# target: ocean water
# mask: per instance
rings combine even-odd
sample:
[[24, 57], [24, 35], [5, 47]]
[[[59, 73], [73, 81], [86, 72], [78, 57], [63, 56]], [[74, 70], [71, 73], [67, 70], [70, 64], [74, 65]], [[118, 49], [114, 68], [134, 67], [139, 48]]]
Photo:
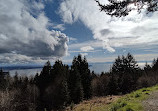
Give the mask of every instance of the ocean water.
[[9, 72], [11, 76], [15, 75], [15, 73], [18, 73], [18, 75], [24, 76], [28, 75], [27, 76], [37, 75], [36, 74], [41, 72], [42, 68], [33, 68], [29, 69], [19, 69], [9, 70]]
[[[28, 76], [35, 75], [36, 73], [40, 73], [42, 69], [42, 67], [40, 68], [25, 68], [15, 69], [17, 68], [13, 69], [9, 69], [5, 71], [9, 71], [10, 75], [15, 75], [15, 73], [19, 73], [18, 74], [23, 76], [27, 75]], [[111, 64], [107, 63], [91, 63], [93, 64], [89, 64], [89, 68], [90, 70], [96, 72], [94, 73], [100, 74], [101, 72], [105, 72], [109, 71], [110, 67]]]
[[[15, 75], [16, 71], [19, 75], [25, 76], [25, 75], [29, 76], [37, 74], [35, 73], [40, 73], [42, 69], [42, 66], [38, 67], [32, 67], [28, 68], [30, 67], [25, 68], [25, 67], [17, 69], [15, 68], [16, 69], [12, 69], [6, 70], [10, 72], [10, 75]], [[89, 64], [89, 68], [92, 72], [93, 71], [97, 74], [101, 74], [101, 72], [109, 72], [110, 68], [112, 65], [112, 63], [91, 63]], [[138, 64], [142, 69], [145, 63], [144, 62], [142, 63], [138, 63]]]
[[93, 71], [98, 74], [101, 74], [101, 72], [109, 72], [110, 68], [112, 64], [113, 63], [94, 63], [90, 65], [89, 68], [92, 72]]

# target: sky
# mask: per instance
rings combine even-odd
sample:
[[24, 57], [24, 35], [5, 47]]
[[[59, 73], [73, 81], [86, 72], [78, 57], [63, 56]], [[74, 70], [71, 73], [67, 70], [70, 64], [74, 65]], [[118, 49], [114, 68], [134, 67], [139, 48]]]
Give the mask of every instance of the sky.
[[[133, 11], [127, 16], [118, 18], [107, 15], [103, 12], [100, 12], [99, 8], [97, 4], [94, 0], [0, 0], [0, 64], [39, 64], [44, 63], [48, 60], [52, 61], [60, 59], [65, 63], [71, 63], [74, 56], [80, 54], [86, 57], [89, 63], [109, 62], [113, 62], [118, 55], [125, 55], [129, 52], [134, 55], [134, 56], [138, 62], [151, 62], [153, 59], [158, 57], [158, 16], [158, 12], [146, 14], [144, 9], [139, 15], [137, 11]], [[100, 2], [104, 4], [109, 2], [106, 0], [100, 0]]]

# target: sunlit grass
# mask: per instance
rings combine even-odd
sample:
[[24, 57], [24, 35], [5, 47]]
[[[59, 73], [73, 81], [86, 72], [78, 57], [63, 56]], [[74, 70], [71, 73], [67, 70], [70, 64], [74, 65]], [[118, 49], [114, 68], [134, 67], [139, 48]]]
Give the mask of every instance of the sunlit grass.
[[158, 90], [158, 85], [155, 86], [146, 88], [140, 89], [136, 91], [126, 95], [123, 97], [119, 99], [115, 102], [110, 105], [109, 106], [108, 110], [111, 111], [143, 111], [142, 101], [148, 98], [151, 92], [156, 91], [154, 90]]
[[[117, 100], [120, 96], [115, 96], [111, 97], [113, 96], [110, 96], [106, 97], [96, 97], [90, 100], [81, 102], [80, 104], [75, 105], [72, 109], [72, 111], [104, 111], [108, 110], [108, 105]], [[71, 111], [69, 107], [67, 110], [67, 111]]]
[[[156, 90], [158, 90], [158, 85], [154, 85], [156, 86], [145, 88], [143, 88], [126, 95], [122, 96], [121, 98], [117, 97], [112, 101], [108, 103], [107, 101], [109, 100], [107, 96], [107, 99], [106, 97], [99, 98], [98, 97], [96, 101], [92, 100], [87, 101], [80, 103], [82, 104], [75, 105], [72, 111], [143, 111], [142, 101], [148, 98], [151, 93], [152, 92]], [[70, 111], [69, 109], [68, 111]], [[107, 103], [104, 103], [105, 102]]]

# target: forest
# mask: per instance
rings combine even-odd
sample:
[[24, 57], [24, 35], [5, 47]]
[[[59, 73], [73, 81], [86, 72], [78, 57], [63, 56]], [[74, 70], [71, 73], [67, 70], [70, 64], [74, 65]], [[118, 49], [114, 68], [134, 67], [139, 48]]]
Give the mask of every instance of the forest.
[[57, 60], [52, 66], [48, 60], [45, 64], [41, 72], [36, 74], [35, 76], [30, 77], [24, 76], [26, 77], [20, 76], [17, 73], [13, 76], [3, 74], [3, 70], [0, 71], [0, 111], [56, 111], [60, 111], [64, 110], [67, 106], [71, 106], [73, 104], [77, 104], [85, 100], [90, 99], [94, 97], [98, 97], [110, 95], [121, 95], [126, 94], [141, 88], [146, 87], [152, 86], [158, 83], [158, 58], [153, 60], [153, 62], [150, 66], [147, 62], [144, 67], [145, 68], [140, 68], [137, 62], [132, 54], [128, 53], [127, 55], [118, 56], [113, 63], [109, 72], [102, 72], [101, 74], [97, 74], [89, 69], [89, 65], [86, 58], [79, 55], [73, 58], [71, 66], [63, 64], [61, 60]]

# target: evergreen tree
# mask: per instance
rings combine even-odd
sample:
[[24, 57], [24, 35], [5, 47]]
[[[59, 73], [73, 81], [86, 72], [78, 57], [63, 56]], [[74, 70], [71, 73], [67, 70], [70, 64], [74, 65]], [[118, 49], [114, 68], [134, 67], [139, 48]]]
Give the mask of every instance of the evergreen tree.
[[69, 100], [69, 94], [67, 80], [68, 66], [63, 65], [62, 62], [62, 61], [57, 60], [59, 61], [56, 61], [52, 68], [49, 61], [45, 64], [45, 65], [40, 75], [36, 75], [35, 78], [35, 82], [38, 87], [39, 87], [40, 93], [39, 99], [38, 108], [37, 110], [42, 111], [46, 108], [46, 110], [51, 111], [49, 110], [56, 109], [56, 110], [62, 108], [62, 106], [68, 105], [67, 104]]
[[118, 88], [116, 78], [113, 73], [110, 75], [110, 79], [108, 85], [107, 84], [108, 89], [106, 90], [108, 90], [108, 94], [111, 95], [116, 95], [117, 94], [117, 90]]
[[78, 103], [83, 100], [83, 94], [84, 96], [83, 91], [83, 87], [81, 83], [81, 77], [78, 71], [78, 69], [74, 66], [72, 66], [70, 72], [68, 80], [70, 94], [71, 102], [76, 103], [74, 104]]
[[148, 72], [152, 70], [150, 69], [152, 69], [150, 65], [146, 62], [145, 66], [144, 67], [145, 74], [148, 75]]
[[158, 58], [153, 60], [152, 69], [155, 71], [157, 71], [158, 69]]
[[72, 64], [72, 66], [77, 68], [79, 73], [81, 77], [81, 82], [83, 87], [84, 97], [85, 99], [89, 99], [92, 95], [91, 82], [91, 76], [90, 71], [88, 67], [89, 67], [88, 64], [88, 63], [85, 57], [83, 59], [81, 55], [78, 55], [78, 57], [74, 57]]
[[38, 87], [41, 93], [39, 94], [43, 95], [44, 92], [43, 92], [47, 86], [48, 86], [50, 81], [50, 77], [51, 65], [49, 61], [47, 61], [42, 70], [40, 74], [41, 75], [36, 75], [35, 78], [35, 83]]
[[13, 81], [13, 87], [15, 88], [19, 87], [19, 80], [18, 73], [16, 71], [15, 74], [13, 78], [14, 78]]
[[0, 73], [0, 88], [1, 90], [5, 90], [7, 87], [7, 81], [8, 83], [7, 78], [7, 74], [6, 76], [1, 68]]
[[122, 59], [119, 55], [118, 57], [115, 61], [112, 67], [112, 73], [116, 74], [118, 77], [118, 87], [119, 92], [123, 93], [127, 93], [135, 89], [136, 87], [136, 82], [139, 77], [140, 76], [138, 72], [140, 68], [139, 68], [137, 63], [134, 58], [129, 52], [126, 57], [122, 56]]
[[67, 80], [68, 68], [68, 67], [62, 64], [62, 61], [59, 61], [59, 60], [55, 62], [51, 71], [51, 76], [50, 76], [52, 80], [51, 81], [49, 86], [46, 90], [47, 97], [45, 98], [48, 98], [50, 107], [54, 108], [55, 109], [59, 109], [63, 107], [64, 106], [66, 106], [69, 100], [69, 93]]
[[35, 77], [34, 81], [38, 88], [39, 88], [39, 92], [40, 94], [38, 98], [38, 105], [37, 110], [41, 111], [45, 110], [43, 109], [48, 107], [45, 100], [44, 101], [45, 91], [48, 86], [50, 82], [50, 75], [51, 65], [49, 61], [47, 61], [44, 66], [39, 76], [38, 73]]

